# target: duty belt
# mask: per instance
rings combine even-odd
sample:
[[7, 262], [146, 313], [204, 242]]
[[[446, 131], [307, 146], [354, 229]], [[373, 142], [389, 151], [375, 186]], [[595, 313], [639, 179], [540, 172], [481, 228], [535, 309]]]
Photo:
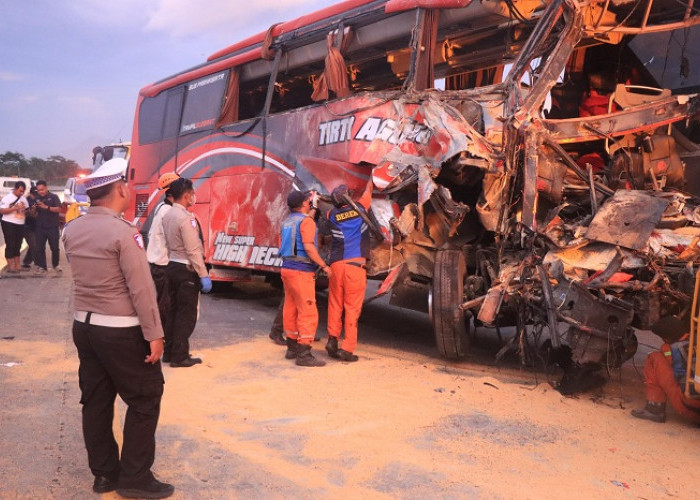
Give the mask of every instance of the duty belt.
[[134, 316], [122, 316], [106, 315], [82, 311], [75, 311], [74, 316], [74, 320], [83, 323], [99, 326], [119, 328], [139, 326], [140, 324], [138, 317]]

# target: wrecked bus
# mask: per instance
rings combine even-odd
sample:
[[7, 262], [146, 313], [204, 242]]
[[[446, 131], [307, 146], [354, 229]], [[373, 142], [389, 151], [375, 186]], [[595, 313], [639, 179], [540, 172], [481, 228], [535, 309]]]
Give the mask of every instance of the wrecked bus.
[[449, 360], [466, 355], [476, 325], [518, 327], [498, 355], [512, 348], [528, 363], [542, 354], [533, 350], [545, 337], [553, 349], [569, 349], [573, 363], [618, 366], [637, 350], [633, 327], [646, 328], [661, 316], [682, 313], [688, 304], [700, 251], [700, 210], [696, 199], [684, 192], [686, 165], [680, 155], [696, 151], [694, 121], [699, 103], [686, 80], [665, 89], [654, 58], [678, 53], [670, 73], [697, 71], [690, 51], [677, 50], [678, 40], [692, 40], [700, 17], [692, 1], [662, 0], [576, 2], [571, 0], [349, 0], [283, 24], [214, 53], [205, 63], [140, 89], [134, 126], [128, 178], [135, 200], [127, 215], [147, 234], [153, 207], [159, 202], [158, 175], [174, 171], [192, 179], [198, 193], [194, 211], [202, 225], [206, 256], [213, 280], [244, 280], [252, 274], [274, 275], [279, 272], [278, 229], [286, 214], [285, 195], [294, 187], [328, 193], [341, 183], [360, 191], [371, 177], [375, 187], [369, 222], [373, 235], [368, 277], [383, 281], [379, 291], [391, 294], [391, 303], [431, 314], [437, 348]]

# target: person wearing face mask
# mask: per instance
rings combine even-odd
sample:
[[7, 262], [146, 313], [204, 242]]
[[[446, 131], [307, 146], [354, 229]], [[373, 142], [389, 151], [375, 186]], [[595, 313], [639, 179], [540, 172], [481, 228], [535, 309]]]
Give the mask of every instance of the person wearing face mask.
[[166, 269], [169, 261], [168, 250], [166, 246], [162, 222], [163, 217], [171, 208], [173, 204], [173, 198], [169, 188], [174, 181], [180, 178], [178, 174], [171, 172], [162, 174], [158, 182], [158, 189], [162, 192], [164, 197], [163, 202], [156, 206], [148, 234], [148, 241], [146, 253], [151, 273], [156, 289], [162, 325], [166, 324], [166, 316], [169, 310], [169, 295], [167, 287], [167, 281]]
[[164, 327], [165, 341], [163, 361], [169, 362], [171, 367], [190, 367], [201, 363], [201, 359], [191, 357], [189, 350], [189, 339], [196, 325], [199, 292], [208, 293], [212, 288], [212, 283], [205, 265], [203, 246], [199, 232], [197, 220], [188, 209], [196, 204], [196, 197], [192, 181], [185, 178], [180, 178], [170, 184], [169, 190], [173, 198], [172, 208], [163, 216], [162, 223], [169, 260], [166, 269], [170, 307]]

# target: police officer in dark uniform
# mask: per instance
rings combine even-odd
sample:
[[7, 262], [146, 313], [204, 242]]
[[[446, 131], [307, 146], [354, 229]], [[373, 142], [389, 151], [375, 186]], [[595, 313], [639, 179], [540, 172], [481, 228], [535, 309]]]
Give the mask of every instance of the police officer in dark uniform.
[[[142, 238], [136, 229], [119, 215], [127, 208], [130, 197], [123, 175], [127, 163], [122, 159], [112, 159], [85, 179], [87, 192], [91, 199], [91, 206], [86, 215], [70, 222], [65, 228], [62, 239], [71, 267], [73, 280], [74, 308], [73, 338], [80, 359], [79, 374], [83, 420], [83, 432], [90, 468], [94, 476], [93, 491], [103, 493], [115, 490], [122, 496], [129, 498], [164, 498], [173, 494], [174, 486], [156, 480], [151, 470], [155, 455], [155, 436], [164, 384], [160, 360], [163, 349], [163, 332], [159, 316], [155, 289], [150, 275]], [[112, 429], [116, 394], [128, 405], [124, 426], [121, 456]]]

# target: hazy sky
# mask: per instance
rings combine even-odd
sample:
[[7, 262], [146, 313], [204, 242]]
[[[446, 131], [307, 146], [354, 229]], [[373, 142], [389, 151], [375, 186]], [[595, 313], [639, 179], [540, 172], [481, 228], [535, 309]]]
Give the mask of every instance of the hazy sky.
[[218, 50], [268, 28], [271, 24], [292, 19], [337, 2], [330, 0], [0, 0], [0, 152], [17, 151], [27, 157], [61, 155], [87, 167], [93, 146], [130, 139], [138, 89], [165, 77], [201, 63]]

